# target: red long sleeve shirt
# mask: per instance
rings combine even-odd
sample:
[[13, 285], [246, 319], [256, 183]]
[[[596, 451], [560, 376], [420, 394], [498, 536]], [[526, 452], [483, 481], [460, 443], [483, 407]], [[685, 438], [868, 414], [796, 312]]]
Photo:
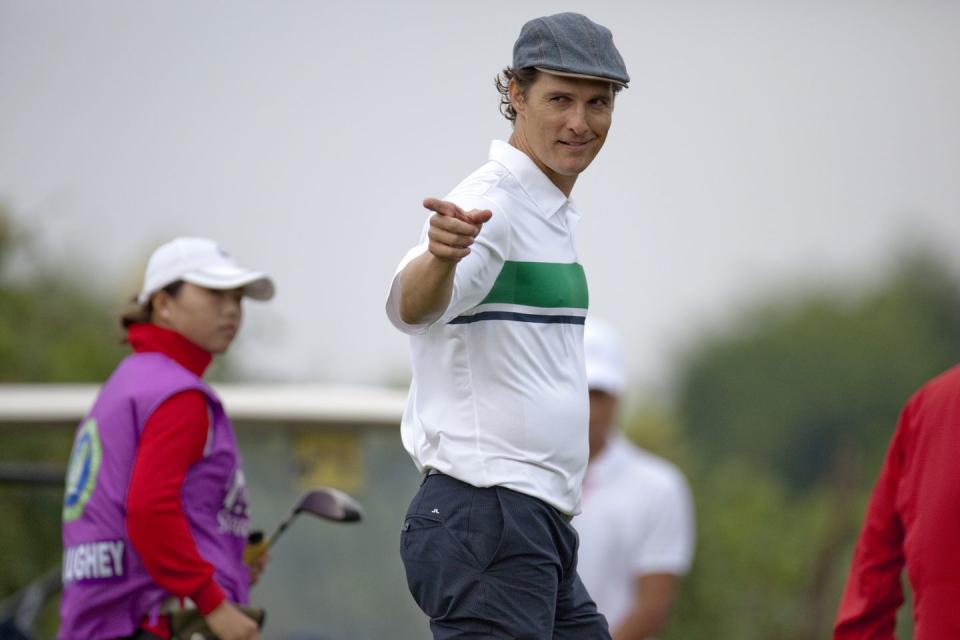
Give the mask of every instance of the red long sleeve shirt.
[[[127, 529], [130, 540], [154, 581], [173, 595], [191, 598], [203, 614], [207, 614], [222, 603], [227, 595], [214, 580], [214, 567], [201, 556], [191, 533], [181, 502], [182, 486], [188, 469], [202, 457], [208, 434], [209, 417], [206, 399], [200, 391], [191, 390], [174, 395], [159, 406], [149, 418], [142, 432], [127, 494]], [[135, 324], [128, 329], [128, 339], [135, 352], [161, 352], [198, 376], [202, 376], [212, 359], [211, 355], [179, 334], [152, 324]]]
[[960, 638], [960, 367], [956, 367], [929, 382], [912, 397], [903, 410], [870, 502], [838, 614], [834, 634], [834, 640], [894, 639], [896, 611], [904, 600], [899, 577], [905, 565], [913, 593], [914, 640], [944, 640]]

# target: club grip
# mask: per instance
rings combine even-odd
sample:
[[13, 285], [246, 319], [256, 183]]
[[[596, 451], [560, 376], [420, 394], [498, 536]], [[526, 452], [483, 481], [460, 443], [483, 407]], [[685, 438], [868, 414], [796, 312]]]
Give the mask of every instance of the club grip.
[[266, 551], [268, 544], [266, 538], [262, 530], [254, 530], [249, 533], [243, 554], [243, 560], [246, 565], [250, 565], [261, 555]]

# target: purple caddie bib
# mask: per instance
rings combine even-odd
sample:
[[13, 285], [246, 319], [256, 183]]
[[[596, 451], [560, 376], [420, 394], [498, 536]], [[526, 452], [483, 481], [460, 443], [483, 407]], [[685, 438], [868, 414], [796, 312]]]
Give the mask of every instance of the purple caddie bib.
[[172, 595], [153, 582], [126, 533], [126, 497], [140, 436], [149, 417], [167, 398], [187, 390], [199, 390], [206, 396], [210, 415], [210, 429], [203, 457], [189, 469], [182, 488], [182, 505], [200, 555], [215, 567], [215, 579], [233, 603], [246, 604], [249, 598], [249, 572], [242, 559], [249, 522], [244, 479], [234, 430], [214, 392], [198, 377], [162, 353], [139, 353], [126, 357], [103, 386], [89, 414], [78, 427], [68, 469], [63, 512], [63, 561], [60, 640], [93, 640], [131, 636], [145, 616], [156, 614], [161, 603]]

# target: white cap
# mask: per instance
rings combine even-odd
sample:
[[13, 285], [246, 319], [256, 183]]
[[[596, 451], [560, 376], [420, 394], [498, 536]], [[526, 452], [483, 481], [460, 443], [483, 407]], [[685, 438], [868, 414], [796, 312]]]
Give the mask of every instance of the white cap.
[[274, 283], [264, 272], [250, 270], [240, 266], [212, 240], [192, 237], [181, 237], [164, 244], [155, 250], [148, 261], [142, 290], [137, 297], [139, 304], [146, 304], [151, 295], [172, 283], [180, 280], [211, 289], [228, 289], [243, 288], [244, 295], [259, 300], [268, 300], [274, 296]]
[[588, 317], [584, 331], [584, 348], [587, 382], [589, 388], [609, 393], [613, 395], [619, 395], [626, 386], [626, 376], [624, 358], [620, 337], [617, 331], [611, 326], [601, 320]]

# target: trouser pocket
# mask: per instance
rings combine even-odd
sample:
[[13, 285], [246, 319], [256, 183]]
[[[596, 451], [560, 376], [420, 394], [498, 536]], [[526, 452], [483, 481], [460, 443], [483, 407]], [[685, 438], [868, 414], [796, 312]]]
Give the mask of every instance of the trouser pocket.
[[496, 489], [480, 489], [446, 476], [431, 476], [415, 497], [404, 521], [401, 536], [401, 557], [405, 566], [408, 588], [422, 610], [433, 618], [447, 616], [466, 599], [475, 598], [483, 572], [494, 560], [503, 534], [503, 519]]
[[404, 523], [401, 535], [401, 557], [404, 564], [408, 588], [418, 606], [431, 618], [441, 617], [449, 611], [466, 585], [473, 579], [477, 572], [476, 564], [439, 520], [411, 514]]

